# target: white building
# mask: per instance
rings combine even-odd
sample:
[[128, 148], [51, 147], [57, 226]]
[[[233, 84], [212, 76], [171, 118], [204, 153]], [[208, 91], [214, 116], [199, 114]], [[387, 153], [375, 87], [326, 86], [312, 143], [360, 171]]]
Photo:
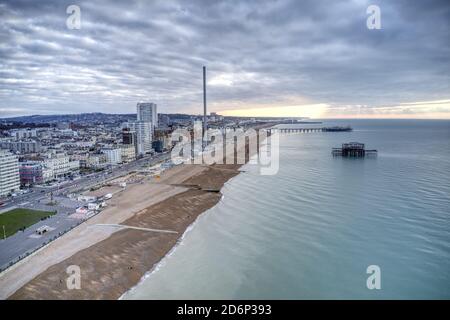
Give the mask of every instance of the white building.
[[152, 149], [152, 125], [150, 122], [138, 121], [130, 122], [125, 123], [125, 126], [131, 129], [136, 132], [136, 149], [137, 155], [143, 155], [150, 152]]
[[35, 129], [18, 129], [20, 130], [15, 130], [11, 132], [11, 136], [18, 140], [29, 138], [33, 138], [37, 137], [37, 130]]
[[67, 137], [74, 137], [78, 136], [78, 134], [77, 132], [72, 130], [73, 129], [62, 129], [57, 132], [58, 136]]
[[42, 150], [40, 141], [8, 141], [6, 142], [1, 142], [0, 144], [0, 148], [7, 149], [13, 152], [18, 152], [23, 154], [28, 153], [37, 153], [41, 151]]
[[149, 122], [152, 124], [152, 128], [154, 129], [158, 127], [158, 120], [157, 105], [154, 103], [137, 103], [137, 119], [138, 121]]
[[135, 146], [133, 145], [129, 145], [123, 144], [125, 145], [121, 145], [122, 161], [123, 163], [134, 161], [136, 158]]
[[105, 154], [92, 154], [88, 156], [85, 163], [85, 167], [95, 169], [101, 169], [107, 166], [108, 162], [107, 163], [107, 158]]
[[4, 150], [0, 150], [0, 196], [5, 196], [16, 191], [20, 189], [20, 180], [18, 158], [8, 151]]
[[68, 164], [69, 172], [75, 172], [79, 170], [80, 168], [80, 161], [78, 160], [72, 160], [70, 161], [69, 162], [69, 166]]
[[49, 168], [43, 166], [42, 172], [43, 180], [44, 183], [51, 181], [54, 177], [53, 170]]
[[103, 149], [102, 151], [106, 156], [108, 164], [112, 165], [116, 165], [120, 163], [122, 163], [122, 152], [120, 148], [112, 149]]
[[53, 172], [54, 178], [59, 178], [65, 176], [71, 172], [79, 170], [80, 164], [79, 160], [71, 161], [69, 156], [64, 154], [55, 154], [57, 155], [52, 155], [52, 157], [44, 160], [44, 165]]

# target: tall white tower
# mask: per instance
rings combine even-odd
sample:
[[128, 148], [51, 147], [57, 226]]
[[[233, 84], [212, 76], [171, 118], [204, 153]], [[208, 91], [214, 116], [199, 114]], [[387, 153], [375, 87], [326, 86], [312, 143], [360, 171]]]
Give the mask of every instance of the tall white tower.
[[137, 103], [137, 119], [138, 121], [149, 122], [152, 124], [153, 129], [156, 129], [158, 126], [158, 120], [157, 105], [154, 103]]
[[136, 132], [136, 153], [139, 155], [143, 155], [151, 151], [152, 145], [152, 126], [151, 122], [137, 121], [130, 122], [124, 123], [124, 128], [129, 128]]
[[202, 148], [204, 149], [206, 145], [206, 141], [205, 141], [207, 129], [207, 118], [206, 114], [207, 114], [206, 94], [206, 68], [207, 67], [203, 66], [203, 105], [204, 109], [203, 120], [202, 141]]

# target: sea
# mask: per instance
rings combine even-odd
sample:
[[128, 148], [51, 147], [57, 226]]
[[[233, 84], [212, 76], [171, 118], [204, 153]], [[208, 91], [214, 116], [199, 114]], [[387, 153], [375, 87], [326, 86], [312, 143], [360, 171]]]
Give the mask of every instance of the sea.
[[[157, 265], [145, 275], [138, 285], [123, 295], [122, 299], [450, 299], [450, 120], [323, 120], [322, 125], [303, 124], [281, 125], [289, 128], [340, 125], [351, 125], [353, 132], [328, 132], [280, 134], [279, 171], [274, 175], [261, 175], [258, 167], [249, 164], [242, 167], [242, 172], [224, 185], [220, 202], [214, 207], [199, 216], [195, 223], [189, 227], [176, 247]], [[332, 157], [331, 150], [346, 142], [365, 142], [366, 148], [379, 150], [377, 157], [355, 158]]]

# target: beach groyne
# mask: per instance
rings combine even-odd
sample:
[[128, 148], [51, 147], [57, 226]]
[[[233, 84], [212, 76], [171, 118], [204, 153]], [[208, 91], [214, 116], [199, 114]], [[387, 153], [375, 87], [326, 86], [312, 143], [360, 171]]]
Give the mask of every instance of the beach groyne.
[[[212, 192], [208, 189], [216, 189], [231, 178], [239, 173], [239, 165], [212, 165], [200, 173], [185, 180], [187, 190], [166, 199], [149, 207], [123, 222], [124, 225], [133, 226], [141, 228], [150, 228], [174, 230], [179, 233], [153, 233], [136, 229], [126, 229], [115, 232], [105, 239], [91, 246], [52, 266], [23, 286], [12, 295], [9, 299], [117, 299], [125, 292], [138, 283], [142, 276], [163, 258], [176, 244], [178, 239], [200, 214], [212, 207], [220, 200], [221, 194], [217, 192]], [[68, 276], [65, 270], [72, 265], [80, 266], [81, 273], [81, 290], [67, 289], [66, 280]], [[201, 188], [190, 188], [191, 185], [197, 185]]]
[[[46, 262], [47, 268], [40, 267], [41, 272], [34, 271], [32, 278], [28, 275], [17, 285], [13, 280], [21, 277], [20, 270], [15, 275], [13, 269], [3, 282], [18, 288], [8, 288], [11, 293], [6, 295], [10, 299], [117, 299], [137, 284], [143, 276], [165, 257], [177, 243], [180, 237], [199, 215], [218, 203], [223, 195], [219, 191], [227, 181], [238, 174], [242, 164], [227, 164], [197, 165], [191, 164], [178, 166], [166, 171], [157, 182], [152, 182], [153, 187], [177, 188], [170, 197], [165, 197], [142, 210], [124, 215], [126, 219], [112, 221], [103, 215], [102, 223], [120, 223], [124, 225], [137, 227], [112, 231], [96, 240], [86, 244], [78, 250], [72, 250], [71, 254], [65, 253], [64, 258], [55, 259], [53, 263]], [[80, 268], [81, 289], [68, 289], [66, 282], [68, 277], [67, 268], [74, 265]], [[178, 233], [152, 233], [138, 228], [172, 230]], [[37, 263], [45, 257], [39, 257], [23, 262], [29, 271], [32, 264]], [[79, 240], [72, 234], [71, 238], [64, 244], [64, 248], [68, 248]], [[142, 201], [152, 195], [152, 190], [148, 193], [133, 194]], [[250, 159], [249, 148], [246, 144], [245, 160]], [[53, 249], [43, 248], [44, 255]], [[65, 240], [62, 238], [55, 241], [55, 245]], [[52, 252], [53, 257], [58, 254], [58, 250]], [[95, 234], [94, 227], [88, 233]], [[122, 197], [128, 197], [125, 192]]]

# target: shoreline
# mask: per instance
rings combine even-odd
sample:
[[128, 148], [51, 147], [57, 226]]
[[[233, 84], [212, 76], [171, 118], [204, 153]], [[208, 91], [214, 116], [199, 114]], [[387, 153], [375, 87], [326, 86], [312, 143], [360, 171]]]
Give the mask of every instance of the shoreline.
[[[210, 210], [208, 209], [197, 216], [195, 220], [189, 225], [183, 233], [178, 239], [176, 243], [161, 259], [161, 260], [154, 264], [151, 269], [147, 271], [135, 285], [130, 288], [119, 297], [118, 300], [124, 300], [125, 296], [132, 292], [141, 284], [155, 273], [159, 271], [161, 267], [163, 267], [166, 262], [178, 248], [182, 243], [187, 235], [194, 229], [200, 218]], [[242, 172], [239, 167], [238, 174], [230, 178], [224, 183], [222, 187], [227, 183], [228, 183], [232, 180]], [[224, 199], [224, 195], [220, 192], [221, 196], [216, 204]]]
[[[151, 181], [139, 182], [131, 185], [110, 200], [107, 208], [49, 244], [45, 246], [11, 267], [0, 273], [0, 299], [7, 299], [15, 292], [52, 266], [69, 258], [80, 251], [90, 247], [108, 238], [113, 234], [119, 232], [118, 228], [92, 227], [98, 224], [119, 224], [145, 210], [149, 207], [176, 194], [184, 192], [188, 188], [171, 185], [200, 172], [206, 169], [202, 167], [194, 167], [186, 168], [179, 166], [165, 171], [161, 177], [162, 183]], [[148, 197], [141, 197], [144, 193]]]
[[183, 233], [178, 239], [176, 243], [160, 260], [152, 266], [152, 268], [143, 275], [136, 284], [123, 293], [117, 300], [122, 300], [127, 294], [131, 292], [143, 282], [156, 272], [159, 271], [166, 261], [177, 249], [181, 244], [188, 233], [192, 231], [201, 216], [209, 210], [206, 211], [197, 216], [195, 220], [189, 225]]
[[[134, 226], [176, 230], [178, 234], [170, 234], [152, 233], [128, 229], [114, 232], [107, 238], [79, 251], [70, 257], [51, 266], [13, 293], [8, 299], [118, 299], [141, 281], [145, 274], [156, 267], [177, 245], [189, 228], [201, 214], [216, 205], [223, 195], [219, 192], [211, 192], [203, 189], [220, 189], [231, 178], [239, 174], [240, 165], [220, 165], [214, 164], [182, 181], [178, 186], [187, 185], [186, 190], [176, 194], [150, 206], [123, 222], [123, 224]], [[66, 284], [67, 275], [66, 270], [69, 265], [79, 265], [81, 270], [81, 290], [68, 290]], [[200, 189], [189, 187], [196, 184]]]
[[[150, 182], [131, 194], [140, 205], [140, 210], [131, 210], [125, 203], [130, 196], [125, 190], [122, 194], [122, 199], [116, 200], [119, 213], [122, 219], [111, 220], [106, 210], [99, 214], [108, 223], [118, 223], [134, 227], [173, 230], [178, 234], [157, 233], [133, 229], [100, 230], [96, 232], [78, 232], [79, 236], [91, 236], [91, 241], [85, 241], [84, 245], [68, 253], [59, 248], [55, 251], [63, 256], [51, 261], [45, 260], [45, 255], [25, 259], [23, 263], [26, 267], [19, 271], [9, 270], [9, 274], [0, 276], [0, 299], [119, 299], [145, 279], [146, 274], [151, 274], [170, 252], [174, 251], [184, 236], [200, 215], [216, 205], [223, 197], [221, 190], [225, 183], [240, 173], [240, 169], [246, 162], [235, 154], [235, 164], [222, 164], [200, 165], [190, 164], [178, 166], [165, 171], [157, 182]], [[65, 272], [70, 265], [79, 266], [81, 271], [81, 290], [67, 290], [66, 280], [70, 276]], [[84, 239], [77, 239], [74, 231], [67, 244], [66, 248]], [[254, 155], [246, 148], [245, 155], [249, 158]], [[50, 245], [42, 249], [46, 253], [51, 250]], [[60, 237], [54, 244], [65, 243]], [[147, 197], [153, 198], [159, 191], [159, 195], [150, 202]], [[41, 267], [35, 271], [32, 266], [36, 264]], [[86, 230], [88, 222], [94, 217], [83, 224]], [[96, 235], [103, 232], [102, 238]]]
[[[184, 180], [180, 185], [198, 185], [201, 189], [185, 188], [188, 189], [154, 204], [124, 221], [124, 225], [176, 230], [179, 234], [172, 234], [150, 233], [131, 229], [116, 231], [105, 239], [77, 252], [68, 258], [50, 267], [20, 288], [8, 299], [117, 299], [133, 287], [137, 285], [144, 275], [158, 264], [176, 245], [186, 231], [199, 215], [216, 205], [221, 197], [221, 193], [206, 191], [202, 189], [222, 187], [225, 182], [239, 173], [240, 165], [212, 165]], [[69, 265], [79, 265], [81, 270], [81, 290], [68, 290], [65, 282], [68, 276], [65, 271]]]

